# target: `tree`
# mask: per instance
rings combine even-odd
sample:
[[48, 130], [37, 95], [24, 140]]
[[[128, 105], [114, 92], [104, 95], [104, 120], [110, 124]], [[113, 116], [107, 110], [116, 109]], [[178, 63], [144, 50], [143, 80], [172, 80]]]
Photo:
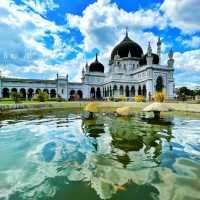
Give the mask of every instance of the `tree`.
[[14, 101], [16, 103], [20, 103], [21, 102], [22, 94], [18, 92], [11, 92], [11, 97]]
[[40, 91], [36, 96], [35, 99], [36, 100], [40, 102], [44, 102], [48, 100], [48, 94], [45, 92]]

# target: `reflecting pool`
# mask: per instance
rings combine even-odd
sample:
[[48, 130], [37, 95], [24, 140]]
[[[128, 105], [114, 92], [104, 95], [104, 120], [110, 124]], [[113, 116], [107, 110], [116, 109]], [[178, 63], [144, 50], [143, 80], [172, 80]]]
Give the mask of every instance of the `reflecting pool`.
[[79, 112], [73, 112], [62, 111], [54, 113], [48, 113], [42, 116], [32, 115], [6, 120], [1, 120], [0, 125], [0, 199], [19, 200], [67, 200], [77, 200], [88, 199], [92, 200], [101, 199], [126, 200], [130, 199], [143, 200], [197, 200], [200, 196], [200, 118], [197, 117], [172, 115], [159, 123], [155, 123], [142, 114], [137, 114], [130, 118], [125, 118], [115, 117], [111, 115], [98, 115], [96, 119], [89, 120], [83, 118]]

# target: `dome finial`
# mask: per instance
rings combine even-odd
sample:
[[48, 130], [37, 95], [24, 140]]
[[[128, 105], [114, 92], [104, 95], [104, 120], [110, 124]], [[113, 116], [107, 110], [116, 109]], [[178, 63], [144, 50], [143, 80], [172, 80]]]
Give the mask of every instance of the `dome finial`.
[[126, 27], [126, 37], [128, 37], [128, 27]]
[[96, 53], [96, 60], [94, 61], [98, 62], [98, 53]]

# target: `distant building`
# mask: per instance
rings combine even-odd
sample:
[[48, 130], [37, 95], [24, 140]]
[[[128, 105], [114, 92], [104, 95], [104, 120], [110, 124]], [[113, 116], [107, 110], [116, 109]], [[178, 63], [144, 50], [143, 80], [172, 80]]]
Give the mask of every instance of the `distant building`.
[[108, 63], [109, 70], [106, 74], [104, 71], [105, 67], [100, 62], [96, 54], [95, 61], [90, 64], [86, 64], [82, 71], [82, 83], [70, 82], [68, 80], [68, 76], [64, 77], [57, 76], [56, 80], [45, 80], [25, 79], [9, 78], [0, 76], [0, 97], [9, 97], [11, 91], [18, 91], [22, 93], [25, 98], [32, 98], [34, 94], [40, 91], [46, 91], [49, 95], [50, 99], [59, 95], [66, 99], [73, 98], [75, 94], [84, 99], [100, 99], [108, 97], [114, 97], [123, 96], [130, 97], [138, 95], [143, 95], [147, 99], [151, 98], [155, 93], [155, 92], [163, 89], [168, 99], [174, 98], [174, 80], [173, 76], [174, 70], [174, 59], [172, 49], [168, 55], [168, 63], [165, 65], [161, 65], [161, 41], [159, 37], [157, 44], [157, 54], [153, 53], [149, 42], [147, 52], [144, 54], [140, 45], [130, 39], [127, 31], [124, 39], [112, 50], [110, 59]]

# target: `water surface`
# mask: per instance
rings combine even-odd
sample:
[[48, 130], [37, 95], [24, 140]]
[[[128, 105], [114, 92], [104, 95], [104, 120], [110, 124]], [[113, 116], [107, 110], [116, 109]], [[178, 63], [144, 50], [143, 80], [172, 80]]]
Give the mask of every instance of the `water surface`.
[[161, 200], [192, 200], [199, 199], [200, 191], [200, 118], [189, 116], [181, 116], [173, 115], [167, 118], [159, 124], [145, 118], [149, 117], [139, 114], [129, 118], [122, 118], [106, 115], [107, 116], [100, 115], [95, 119], [92, 120], [84, 119], [79, 112], [71, 112], [64, 111], [60, 112], [47, 114], [43, 116], [34, 115], [30, 115], [15, 119], [1, 120], [0, 127], [0, 199], [19, 200], [58, 200], [101, 199], [126, 200], [130, 199]]

